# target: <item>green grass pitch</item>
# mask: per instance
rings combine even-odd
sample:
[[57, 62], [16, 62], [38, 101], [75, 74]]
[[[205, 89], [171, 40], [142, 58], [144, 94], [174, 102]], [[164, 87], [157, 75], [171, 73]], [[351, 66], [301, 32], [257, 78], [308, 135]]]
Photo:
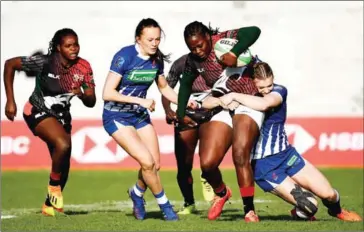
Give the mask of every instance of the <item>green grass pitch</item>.
[[[234, 170], [222, 170], [225, 182], [233, 189], [233, 195], [229, 203], [225, 205], [222, 216], [217, 221], [208, 221], [207, 216], [208, 203], [203, 200], [198, 170], [194, 170], [194, 190], [198, 214], [181, 216], [179, 222], [165, 222], [151, 193], [148, 190], [145, 196], [146, 201], [147, 217], [145, 221], [136, 221], [132, 215], [131, 202], [126, 193], [127, 188], [136, 182], [137, 171], [71, 171], [69, 182], [64, 192], [65, 214], [61, 214], [56, 217], [45, 217], [39, 212], [45, 197], [48, 178], [48, 171], [26, 171], [22, 172], [10, 171], [3, 171], [1, 179], [1, 231], [49, 231], [53, 230], [62, 231], [253, 231], [363, 231], [363, 223], [344, 222], [327, 215], [326, 209], [320, 201], [319, 210], [316, 216], [318, 220], [314, 222], [301, 222], [291, 220], [289, 212], [292, 207], [273, 195], [264, 193], [256, 187], [255, 207], [262, 222], [253, 224], [244, 223], [242, 212], [242, 202], [240, 198]], [[321, 169], [333, 186], [338, 189], [341, 195], [341, 203], [344, 208], [355, 211], [363, 217], [363, 169]], [[182, 208], [183, 200], [176, 181], [176, 170], [161, 171], [161, 177], [167, 196], [177, 209]]]

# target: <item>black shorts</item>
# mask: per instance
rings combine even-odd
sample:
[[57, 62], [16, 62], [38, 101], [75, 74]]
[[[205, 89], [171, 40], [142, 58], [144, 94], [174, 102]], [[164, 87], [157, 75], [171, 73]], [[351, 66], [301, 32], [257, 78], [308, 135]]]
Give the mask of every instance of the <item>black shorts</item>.
[[23, 115], [23, 117], [29, 128], [36, 137], [38, 135], [35, 133], [35, 129], [38, 124], [43, 120], [49, 117], [53, 117], [57, 119], [58, 123], [59, 121], [65, 130], [67, 132], [66, 133], [70, 134], [72, 129], [72, 125], [71, 124], [72, 118], [70, 112], [68, 111], [58, 113], [58, 117], [55, 117], [55, 116], [43, 111], [41, 111], [36, 108], [29, 103], [26, 103], [31, 105], [27, 107], [31, 107], [30, 109], [26, 110], [24, 110]]

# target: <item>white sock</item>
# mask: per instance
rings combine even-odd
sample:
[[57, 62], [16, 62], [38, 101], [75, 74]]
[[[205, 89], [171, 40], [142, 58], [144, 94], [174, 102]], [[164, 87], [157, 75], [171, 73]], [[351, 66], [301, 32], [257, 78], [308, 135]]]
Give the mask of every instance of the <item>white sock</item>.
[[136, 183], [133, 188], [134, 193], [139, 197], [143, 197], [143, 196], [145, 192], [145, 190], [141, 189]]
[[340, 200], [340, 196], [337, 190], [335, 188], [334, 190], [336, 193], [336, 198], [335, 203], [336, 203]]
[[164, 192], [164, 191], [163, 189], [160, 193], [155, 195], [155, 197], [157, 201], [157, 202], [159, 205], [163, 205], [167, 203], [168, 202], [168, 198], [166, 196]]

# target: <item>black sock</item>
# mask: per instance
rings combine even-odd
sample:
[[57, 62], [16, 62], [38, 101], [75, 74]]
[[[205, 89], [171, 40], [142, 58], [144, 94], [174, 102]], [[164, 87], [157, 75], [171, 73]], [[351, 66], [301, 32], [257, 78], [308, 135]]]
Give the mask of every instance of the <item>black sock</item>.
[[57, 186], [61, 184], [61, 181], [59, 180], [55, 180], [51, 178], [49, 180], [49, 185], [53, 186]]
[[187, 207], [191, 205], [194, 205], [196, 203], [193, 201], [191, 202], [186, 202], [184, 203], [184, 207]]
[[189, 175], [185, 173], [178, 173], [177, 178], [178, 184], [179, 186], [185, 202], [185, 205], [190, 205], [195, 203], [194, 199], [193, 188], [193, 182], [192, 175]]
[[49, 200], [48, 196], [47, 196], [45, 201], [45, 205], [50, 206], [52, 206]]
[[337, 202], [333, 201], [330, 201], [326, 199], [322, 199], [322, 203], [328, 208], [328, 211], [331, 216], [336, 216], [336, 215], [341, 213], [340, 197], [338, 192], [334, 189], [337, 198]]
[[61, 176], [61, 172], [56, 172], [52, 171], [50, 174], [49, 183], [49, 185], [53, 186], [57, 186], [60, 185], [61, 181], [60, 182]]
[[227, 191], [226, 187], [223, 187], [225, 188], [221, 191], [217, 193], [215, 192], [216, 195], [220, 197], [224, 197], [226, 195]]
[[336, 202], [331, 202], [326, 199], [323, 199], [322, 202], [328, 209], [329, 210], [329, 214], [333, 216], [337, 216], [336, 215], [341, 213], [341, 211], [340, 200]]
[[255, 211], [253, 210], [255, 210], [253, 200], [254, 200], [254, 196], [249, 196], [247, 197], [242, 197], [244, 208], [245, 215], [246, 214], [251, 210]]

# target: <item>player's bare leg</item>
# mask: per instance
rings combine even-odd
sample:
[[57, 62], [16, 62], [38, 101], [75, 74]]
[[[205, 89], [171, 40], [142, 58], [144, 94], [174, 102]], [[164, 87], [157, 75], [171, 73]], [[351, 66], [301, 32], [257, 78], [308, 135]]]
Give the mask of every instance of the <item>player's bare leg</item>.
[[303, 187], [309, 190], [322, 199], [323, 204], [328, 208], [328, 213], [332, 216], [345, 221], [362, 221], [362, 219], [357, 213], [350, 211], [341, 208], [340, 202], [340, 198], [339, 194], [330, 184], [326, 177], [315, 167], [311, 163], [304, 159], [305, 163], [305, 167], [291, 178]]
[[221, 214], [225, 203], [230, 198], [232, 194], [230, 188], [227, 187], [223, 181], [221, 173], [218, 167], [225, 155], [231, 145], [232, 137], [232, 128], [228, 125], [222, 122], [216, 121], [211, 121], [201, 125], [200, 128], [200, 145], [199, 149], [200, 157], [200, 162], [201, 168], [203, 175], [212, 187], [216, 195], [212, 202], [212, 205], [209, 210], [208, 215], [208, 220], [214, 220], [218, 218]]
[[259, 129], [256, 123], [250, 116], [243, 114], [235, 114], [233, 118], [233, 136], [234, 140], [232, 145], [233, 157], [239, 187], [244, 206], [244, 211], [245, 215], [244, 217], [246, 222], [258, 222], [259, 220], [258, 216], [255, 214], [254, 199], [254, 191], [255, 193], [253, 171], [250, 162], [250, 153], [253, 147], [255, 139], [259, 136]]

